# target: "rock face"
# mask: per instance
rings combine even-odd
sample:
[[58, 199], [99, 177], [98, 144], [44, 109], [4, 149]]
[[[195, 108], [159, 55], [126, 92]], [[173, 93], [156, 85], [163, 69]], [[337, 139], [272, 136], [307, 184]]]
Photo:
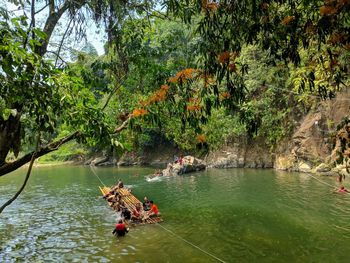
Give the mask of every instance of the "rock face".
[[263, 142], [259, 141], [254, 141], [248, 142], [244, 139], [240, 138], [235, 142], [231, 144], [225, 146], [220, 150], [212, 152], [207, 156], [206, 160], [208, 167], [219, 168], [244, 168], [242, 167], [251, 168], [272, 168], [274, 161], [274, 156], [266, 150], [267, 146]]
[[329, 166], [335, 159], [335, 152], [333, 151], [335, 140], [334, 134], [336, 130], [336, 126], [341, 122], [343, 118], [349, 114], [350, 102], [350, 90], [346, 90], [343, 92], [338, 94], [335, 99], [321, 102], [317, 108], [309, 112], [300, 122], [291, 139], [281, 144], [277, 150], [274, 166], [277, 169], [287, 170], [301, 172], [311, 172], [329, 175], [336, 172], [334, 169], [333, 173]]
[[199, 159], [192, 156], [185, 156], [183, 159], [182, 165], [180, 162], [174, 163], [170, 163], [166, 166], [168, 167], [162, 171], [162, 175], [165, 176], [170, 176], [179, 175], [192, 172], [203, 170], [206, 168], [204, 161]]
[[[317, 108], [312, 110], [307, 114], [297, 123], [296, 128], [291, 138], [286, 138], [272, 153], [263, 141], [256, 140], [248, 143], [245, 138], [239, 138], [229, 144], [224, 146], [219, 150], [210, 153], [206, 159], [208, 167], [223, 168], [237, 168], [241, 167], [254, 168], [273, 168], [283, 170], [302, 172], [309, 172], [329, 175], [344, 171], [343, 166], [333, 169], [328, 165], [335, 161], [336, 151], [339, 147], [339, 141], [336, 142], [334, 136], [337, 126], [345, 116], [349, 116], [350, 102], [350, 88], [338, 94], [335, 99], [320, 102]], [[350, 133], [350, 124], [349, 126], [349, 135]], [[350, 156], [350, 147], [349, 149], [349, 158]], [[342, 131], [343, 135], [346, 132]]]

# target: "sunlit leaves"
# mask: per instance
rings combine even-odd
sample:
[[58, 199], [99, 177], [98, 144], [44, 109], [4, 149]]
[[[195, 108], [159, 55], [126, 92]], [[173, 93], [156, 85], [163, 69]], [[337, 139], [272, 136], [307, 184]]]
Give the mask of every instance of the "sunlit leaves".
[[[200, 20], [196, 25], [202, 39], [198, 47], [204, 59], [204, 68], [210, 75], [216, 75], [216, 79], [221, 83], [224, 77], [227, 85], [235, 86], [237, 78], [233, 75], [225, 74], [225, 70], [232, 73], [237, 73], [237, 64], [229, 62], [229, 52], [240, 51], [244, 45], [253, 43], [258, 45], [269, 52], [271, 59], [275, 61], [282, 60], [293, 63], [298, 67], [301, 63], [300, 53], [302, 48], [317, 47], [321, 50], [327, 50], [329, 60], [333, 61], [330, 73], [337, 77], [337, 83], [341, 83], [340, 78], [344, 77], [344, 73], [348, 71], [344, 61], [334, 63], [334, 57], [347, 51], [350, 40], [348, 36], [350, 12], [350, 4], [349, 0], [308, 1], [206, 1], [199, 0], [195, 1], [179, 1], [175, 4], [170, 1], [169, 8], [173, 13], [183, 18], [186, 23], [189, 19], [185, 14], [185, 10], [192, 10], [191, 22], [199, 20], [192, 17], [198, 16]], [[318, 89], [323, 90], [320, 86], [315, 87], [315, 94]], [[325, 87], [332, 86], [332, 80]]]

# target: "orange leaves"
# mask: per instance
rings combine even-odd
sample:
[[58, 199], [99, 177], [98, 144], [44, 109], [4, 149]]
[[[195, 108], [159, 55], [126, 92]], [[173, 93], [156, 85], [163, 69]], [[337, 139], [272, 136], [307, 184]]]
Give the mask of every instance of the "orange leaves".
[[237, 52], [232, 52], [226, 51], [222, 53], [218, 56], [218, 61], [222, 64], [224, 64], [229, 63], [232, 59], [233, 61], [238, 57], [239, 53]]
[[350, 0], [325, 0], [325, 5], [321, 7], [320, 8], [320, 13], [322, 16], [333, 15], [334, 15], [341, 11], [341, 9], [345, 6], [350, 4]]
[[171, 83], [175, 84], [180, 82], [184, 82], [189, 79], [191, 79], [195, 77], [195, 73], [199, 72], [198, 71], [198, 70], [192, 68], [188, 68], [178, 72], [177, 73], [175, 76], [168, 79], [168, 82]]
[[218, 61], [222, 64], [228, 63], [230, 59], [230, 52], [227, 51], [222, 53], [218, 56]]
[[203, 78], [204, 82], [204, 87], [207, 87], [214, 84], [215, 82], [212, 76], [205, 73], [204, 73], [200, 76]]
[[231, 97], [230, 93], [226, 92], [222, 92], [224, 93], [220, 93], [220, 99], [222, 100], [227, 99]]
[[161, 86], [161, 90], [163, 90], [167, 92], [168, 92], [169, 88], [169, 86], [165, 84]]
[[341, 43], [344, 42], [345, 38], [345, 35], [340, 33], [334, 33], [329, 37], [328, 42], [328, 43], [333, 44]]
[[164, 101], [166, 98], [167, 93], [169, 89], [170, 88], [166, 85], [162, 85], [160, 89], [155, 92], [150, 98], [149, 100], [149, 104], [152, 104], [156, 102]]
[[261, 9], [263, 10], [267, 10], [269, 6], [269, 4], [267, 3], [262, 3], [260, 6]]
[[325, 6], [327, 5], [320, 7], [320, 14], [323, 16], [329, 15], [333, 15], [337, 13], [337, 9], [336, 8], [331, 6]]
[[199, 111], [201, 109], [201, 105], [188, 105], [186, 109], [188, 111]]
[[169, 83], [174, 83], [174, 84], [178, 82], [178, 77], [174, 76], [175, 77], [170, 77], [168, 80]]
[[138, 109], [134, 109], [132, 115], [134, 117], [144, 116], [144, 115], [148, 114], [148, 111], [146, 109], [140, 108], [136, 108]]
[[235, 63], [235, 59], [239, 56], [239, 53], [237, 52], [231, 52], [225, 51], [218, 56], [218, 60], [220, 64], [227, 66], [228, 70], [231, 72], [237, 72], [237, 67]]
[[280, 22], [284, 25], [287, 25], [291, 23], [295, 18], [295, 16], [287, 16]]
[[148, 100], [140, 102], [141, 106], [145, 107], [146, 106], [153, 104], [157, 102], [160, 102], [165, 100], [168, 92], [169, 90], [169, 86], [167, 85], [162, 85], [159, 90], [155, 91], [149, 98]]
[[202, 134], [199, 135], [198, 134], [196, 139], [198, 143], [205, 143], [206, 141], [206, 137]]
[[198, 111], [203, 107], [200, 104], [200, 99], [198, 98], [190, 98], [189, 101], [189, 105], [187, 105], [186, 110], [189, 111]]
[[232, 63], [233, 64], [229, 64], [228, 67], [230, 72], [236, 72], [237, 70], [236, 64]]
[[216, 11], [218, 8], [218, 3], [211, 1], [206, 0], [202, 0], [202, 8], [207, 11]]

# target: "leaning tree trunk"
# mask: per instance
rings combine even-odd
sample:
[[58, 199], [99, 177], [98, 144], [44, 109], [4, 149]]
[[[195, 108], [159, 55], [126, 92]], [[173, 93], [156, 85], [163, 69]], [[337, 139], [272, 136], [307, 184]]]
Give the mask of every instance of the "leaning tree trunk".
[[21, 140], [21, 130], [20, 115], [18, 112], [15, 116], [11, 115], [10, 116], [6, 121], [1, 118], [0, 119], [0, 166], [1, 166], [6, 163], [6, 158], [10, 151], [14, 151], [13, 152], [17, 158], [19, 152]]

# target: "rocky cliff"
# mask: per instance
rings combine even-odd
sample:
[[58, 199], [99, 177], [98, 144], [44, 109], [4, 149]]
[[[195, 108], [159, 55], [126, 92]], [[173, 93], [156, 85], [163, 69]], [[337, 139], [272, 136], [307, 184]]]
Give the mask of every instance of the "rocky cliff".
[[345, 90], [337, 95], [335, 99], [320, 102], [317, 107], [312, 110], [308, 113], [299, 121], [295, 130], [290, 138], [286, 138], [272, 153], [262, 140], [248, 142], [243, 139], [238, 139], [232, 144], [223, 146], [222, 149], [213, 152], [208, 155], [206, 159], [210, 167], [224, 168], [237, 167], [270, 168], [302, 172], [308, 172], [331, 173], [332, 165], [335, 159], [334, 149], [337, 142], [337, 132], [336, 127], [344, 118], [350, 114], [350, 90]]

